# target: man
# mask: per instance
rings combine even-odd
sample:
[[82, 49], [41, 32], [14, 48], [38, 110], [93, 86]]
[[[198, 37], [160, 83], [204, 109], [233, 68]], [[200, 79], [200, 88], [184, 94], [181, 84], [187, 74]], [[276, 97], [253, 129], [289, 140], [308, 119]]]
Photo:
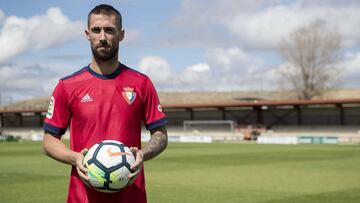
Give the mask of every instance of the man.
[[[146, 203], [145, 181], [142, 162], [152, 159], [163, 151], [167, 145], [167, 134], [165, 126], [167, 121], [160, 105], [156, 90], [148, 77], [121, 64], [118, 60], [118, 53], [119, 43], [124, 37], [121, 14], [111, 6], [102, 4], [94, 8], [88, 15], [88, 26], [85, 33], [91, 45], [92, 55], [92, 62], [81, 70], [59, 81], [53, 93], [44, 124], [43, 151], [50, 157], [58, 161], [72, 165], [67, 202], [72, 203], [96, 203], [119, 202]], [[86, 174], [86, 170], [82, 164], [84, 155], [93, 144], [106, 139], [118, 140], [128, 145], [135, 156], [136, 162], [131, 166], [133, 173], [129, 175], [131, 179], [129, 186], [118, 192], [109, 194], [99, 192], [89, 187], [89, 179]], [[142, 120], [151, 134], [151, 138], [145, 147], [141, 149], [141, 122]], [[70, 125], [70, 149], [60, 140], [65, 131], [68, 125]]]

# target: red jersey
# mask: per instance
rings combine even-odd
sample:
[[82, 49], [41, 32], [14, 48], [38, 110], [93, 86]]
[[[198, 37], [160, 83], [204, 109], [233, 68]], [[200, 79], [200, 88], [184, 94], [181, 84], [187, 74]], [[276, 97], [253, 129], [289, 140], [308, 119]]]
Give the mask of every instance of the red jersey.
[[[167, 121], [160, 105], [156, 91], [152, 83], [148, 77], [119, 63], [119, 67], [115, 72], [110, 75], [101, 75], [95, 72], [88, 66], [73, 74], [60, 80], [54, 90], [44, 124], [44, 129], [54, 134], [63, 135], [70, 124], [70, 149], [79, 153], [84, 148], [89, 148], [99, 141], [112, 139], [120, 141], [130, 147], [136, 147], [141, 148], [141, 122], [145, 124], [146, 128], [150, 130], [157, 127], [165, 125]], [[67, 203], [99, 203], [112, 202], [125, 203], [129, 202], [134, 203], [145, 203], [146, 199], [144, 169], [132, 185], [116, 193], [102, 193], [86, 187], [81, 181], [73, 165], [71, 173]]]

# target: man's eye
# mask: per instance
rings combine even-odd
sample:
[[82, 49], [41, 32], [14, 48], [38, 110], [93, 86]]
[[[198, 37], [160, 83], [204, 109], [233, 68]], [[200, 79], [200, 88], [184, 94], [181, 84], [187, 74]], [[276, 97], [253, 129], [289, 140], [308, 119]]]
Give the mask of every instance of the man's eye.
[[115, 32], [115, 29], [113, 28], [104, 28], [104, 31], [107, 33], [111, 34]]
[[90, 30], [94, 33], [100, 33], [101, 31], [101, 29], [99, 28], [93, 28]]

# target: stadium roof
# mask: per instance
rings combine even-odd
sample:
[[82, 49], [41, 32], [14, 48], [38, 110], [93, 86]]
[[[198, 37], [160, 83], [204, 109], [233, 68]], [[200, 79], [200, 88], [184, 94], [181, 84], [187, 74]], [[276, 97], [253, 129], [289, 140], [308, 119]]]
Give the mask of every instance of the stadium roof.
[[[277, 91], [241, 91], [219, 92], [159, 92], [160, 101], [164, 108], [169, 109], [209, 108], [251, 107], [268, 106], [292, 106], [321, 105], [324, 107], [327, 105], [353, 104], [358, 105], [360, 102], [360, 89], [338, 89], [340, 90], [329, 91], [324, 93], [321, 99], [316, 97], [312, 100], [295, 100], [296, 96], [293, 92]], [[27, 112], [46, 112], [51, 97], [39, 97], [36, 98], [20, 101], [4, 106], [0, 106], [0, 112], [12, 112], [16, 113]]]
[[322, 100], [318, 99], [320, 100], [265, 100], [243, 101], [235, 101], [220, 103], [210, 103], [212, 102], [201, 104], [196, 103], [194, 104], [179, 104], [171, 105], [173, 104], [164, 105], [164, 108], [210, 108], [233, 107], [245, 107], [268, 106], [290, 106], [313, 105], [330, 105], [353, 104], [360, 104], [360, 99], [346, 99], [326, 100]]
[[[167, 104], [163, 105], [163, 109], [180, 109], [203, 108], [216, 108], [237, 107], [250, 107], [273, 106], [297, 106], [318, 105], [322, 106], [329, 105], [335, 105], [356, 104], [360, 104], [360, 99], [341, 99], [323, 100], [317, 99], [319, 100], [264, 100], [242, 101], [216, 102], [208, 102], [200, 104], [198, 103], [173, 104]], [[16, 109], [6, 108], [4, 109], [0, 109], [0, 113], [26, 113], [24, 112], [33, 113], [39, 113], [48, 111], [44, 108], [40, 109]]]

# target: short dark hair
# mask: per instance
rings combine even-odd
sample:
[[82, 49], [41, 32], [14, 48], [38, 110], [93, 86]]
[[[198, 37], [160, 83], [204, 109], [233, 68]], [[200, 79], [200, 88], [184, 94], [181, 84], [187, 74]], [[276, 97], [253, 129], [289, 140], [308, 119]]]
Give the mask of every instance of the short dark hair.
[[90, 24], [90, 17], [92, 14], [99, 15], [106, 15], [110, 16], [111, 15], [115, 15], [120, 29], [122, 28], [122, 17], [119, 11], [117, 10], [113, 7], [109, 5], [105, 4], [101, 4], [92, 9], [88, 15], [88, 28]]

